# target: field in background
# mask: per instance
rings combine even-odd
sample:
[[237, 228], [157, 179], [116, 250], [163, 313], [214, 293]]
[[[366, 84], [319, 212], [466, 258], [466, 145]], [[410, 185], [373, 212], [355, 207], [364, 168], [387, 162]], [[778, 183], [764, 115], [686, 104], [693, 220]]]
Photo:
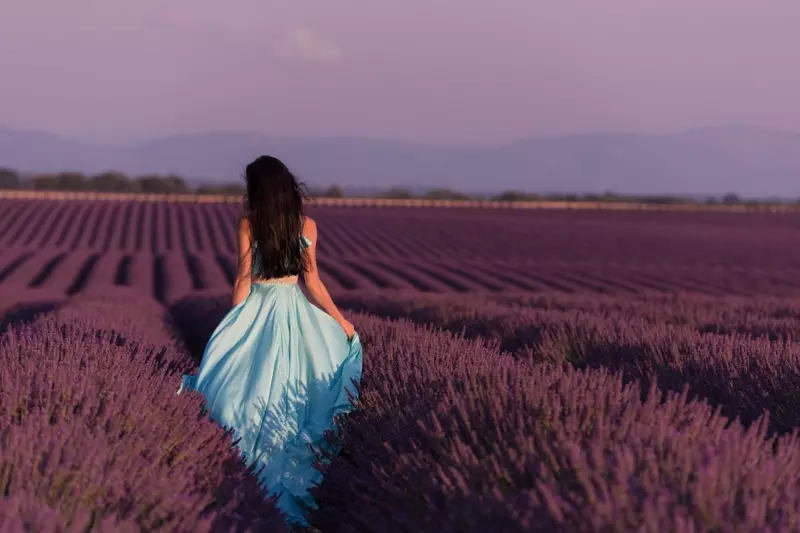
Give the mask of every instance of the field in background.
[[[800, 272], [800, 214], [670, 213], [377, 208], [342, 208], [315, 206], [309, 211], [320, 223], [319, 255], [322, 275], [333, 291], [390, 289], [429, 292], [580, 292], [603, 293], [688, 292], [712, 295], [796, 294]], [[235, 230], [239, 207], [235, 204], [101, 201], [0, 200], [0, 292], [16, 291], [70, 296], [82, 292], [100, 293], [109, 287], [130, 287], [161, 302], [171, 302], [196, 290], [224, 290], [232, 284], [236, 266]]]
[[[358, 412], [345, 422], [344, 453], [332, 459], [323, 484], [314, 494], [321, 507], [311, 515], [314, 531], [371, 533], [437, 531], [577, 532], [744, 531], [800, 531], [800, 444], [792, 435], [800, 426], [800, 214], [315, 206], [309, 212], [319, 223], [320, 269], [336, 300], [354, 321], [365, 345], [365, 373]], [[175, 395], [182, 372], [193, 372], [210, 334], [230, 307], [230, 287], [235, 271], [236, 203], [109, 200], [44, 200], [0, 199], [0, 482], [0, 523], [15, 531], [255, 531], [285, 533], [280, 516], [232, 451], [230, 437], [203, 416], [198, 395]]]
[[[800, 213], [800, 203], [779, 203], [766, 201], [750, 202], [737, 199], [733, 204], [685, 202], [677, 198], [669, 198], [668, 202], [640, 202], [621, 199], [591, 201], [587, 200], [555, 200], [551, 199], [506, 201], [494, 200], [479, 200], [412, 198], [330, 197], [313, 197], [311, 203], [326, 207], [394, 207], [499, 209], [564, 210], [600, 210], [623, 211], [672, 212], [776, 213]], [[0, 199], [11, 200], [18, 199], [51, 200], [129, 201], [212, 203], [232, 203], [241, 204], [241, 196], [233, 195], [176, 193], [166, 194], [148, 193], [75, 191], [23, 190], [0, 190]]]

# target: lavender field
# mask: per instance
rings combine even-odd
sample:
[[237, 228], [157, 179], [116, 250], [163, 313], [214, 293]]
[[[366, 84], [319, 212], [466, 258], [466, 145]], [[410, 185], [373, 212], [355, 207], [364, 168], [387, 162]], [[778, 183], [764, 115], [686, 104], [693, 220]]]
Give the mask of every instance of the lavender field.
[[[344, 422], [341, 453], [320, 465], [327, 477], [314, 494], [320, 507], [311, 514], [312, 530], [326, 532], [781, 532], [800, 531], [800, 240], [800, 214], [758, 214], [355, 208], [311, 208], [320, 228], [319, 247], [321, 275], [357, 327], [365, 345], [365, 371], [358, 411]], [[208, 336], [227, 310], [234, 271], [236, 205], [159, 202], [0, 201], [0, 531], [82, 532], [87, 531], [285, 531], [280, 514], [258, 489], [253, 472], [242, 465], [229, 436], [206, 418], [197, 394], [176, 395], [181, 373], [194, 371]]]

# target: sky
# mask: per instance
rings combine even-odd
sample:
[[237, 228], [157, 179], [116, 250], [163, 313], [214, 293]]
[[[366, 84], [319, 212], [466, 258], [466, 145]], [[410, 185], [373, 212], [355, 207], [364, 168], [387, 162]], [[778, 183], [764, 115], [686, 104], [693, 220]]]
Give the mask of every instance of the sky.
[[800, 131], [800, 31], [800, 0], [337, 0], [333, 1], [193, 0], [1, 0], [0, 15], [0, 125], [99, 139], [124, 139], [216, 130], [250, 130], [281, 136], [364, 136], [431, 141], [494, 144], [528, 136], [610, 131], [658, 133], [711, 125], [744, 124]]

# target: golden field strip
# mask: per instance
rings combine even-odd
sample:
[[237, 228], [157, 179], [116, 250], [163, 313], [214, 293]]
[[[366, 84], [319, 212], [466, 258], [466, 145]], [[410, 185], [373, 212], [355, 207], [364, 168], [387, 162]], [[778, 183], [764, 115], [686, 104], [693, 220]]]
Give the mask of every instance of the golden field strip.
[[[551, 201], [529, 201], [509, 202], [481, 200], [390, 199], [361, 197], [339, 198], [316, 197], [311, 199], [312, 204], [320, 206], [357, 207], [405, 207], [448, 208], [501, 209], [521, 209], [544, 210], [552, 209], [571, 210], [646, 211], [687, 211], [754, 212], [766, 212], [779, 213], [800, 212], [800, 204], [717, 205], [697, 204], [664, 204], [625, 202]], [[241, 196], [219, 195], [123, 193], [10, 190], [0, 191], [0, 199], [120, 201], [155, 202], [220, 203], [237, 203], [242, 201]]]

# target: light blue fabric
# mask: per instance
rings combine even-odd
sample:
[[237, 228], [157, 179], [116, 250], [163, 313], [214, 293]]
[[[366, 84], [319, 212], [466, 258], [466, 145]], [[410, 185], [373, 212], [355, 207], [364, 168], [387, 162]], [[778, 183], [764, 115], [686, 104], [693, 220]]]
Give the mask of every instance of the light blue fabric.
[[271, 494], [280, 493], [278, 505], [286, 514], [290, 523], [307, 525], [299, 501], [312, 508], [316, 506], [308, 489], [321, 482], [321, 473], [313, 467], [315, 456], [311, 448], [325, 446], [323, 434], [328, 429], [335, 430], [335, 416], [352, 410], [351, 397], [355, 398], [362, 371], [362, 346], [357, 334], [350, 340], [333, 318], [309, 302], [297, 284], [256, 284], [245, 300], [228, 312], [210, 338], [196, 376], [184, 375], [180, 391], [195, 390], [203, 393], [210, 416], [224, 428], [233, 428], [238, 448], [247, 462], [256, 464], [262, 486]]

